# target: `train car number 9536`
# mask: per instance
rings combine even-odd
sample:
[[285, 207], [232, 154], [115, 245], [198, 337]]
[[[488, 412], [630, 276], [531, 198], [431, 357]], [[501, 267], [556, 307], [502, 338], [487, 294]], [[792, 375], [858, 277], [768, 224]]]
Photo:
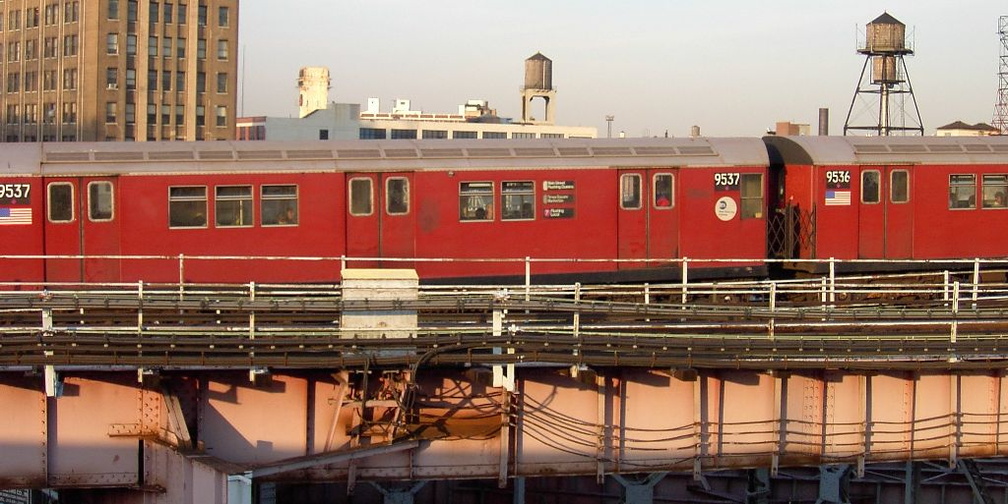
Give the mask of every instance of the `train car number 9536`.
[[850, 188], [851, 176], [850, 171], [846, 170], [831, 170], [826, 172], [826, 182], [828, 188], [837, 188], [848, 189]]
[[30, 186], [29, 184], [0, 184], [0, 198], [7, 199], [25, 199], [29, 198]]

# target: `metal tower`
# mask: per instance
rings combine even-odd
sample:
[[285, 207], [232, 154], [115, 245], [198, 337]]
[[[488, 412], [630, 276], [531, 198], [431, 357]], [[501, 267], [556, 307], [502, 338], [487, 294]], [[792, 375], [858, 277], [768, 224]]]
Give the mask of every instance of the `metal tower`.
[[[887, 13], [884, 13], [866, 26], [866, 38], [864, 46], [857, 51], [866, 58], [844, 126], [844, 136], [853, 131], [863, 131], [883, 136], [912, 133], [924, 135], [924, 128], [913, 92], [904, 58], [913, 54], [913, 49], [906, 44], [905, 25]], [[913, 107], [913, 114], [907, 113], [908, 98]], [[862, 105], [856, 114], [854, 109], [860, 101]], [[866, 72], [871, 62], [871, 72]]]
[[999, 78], [998, 98], [995, 106], [992, 126], [998, 130], [1001, 135], [1008, 135], [1008, 16], [1001, 16], [999, 19], [999, 28], [998, 32], [1000, 37]]

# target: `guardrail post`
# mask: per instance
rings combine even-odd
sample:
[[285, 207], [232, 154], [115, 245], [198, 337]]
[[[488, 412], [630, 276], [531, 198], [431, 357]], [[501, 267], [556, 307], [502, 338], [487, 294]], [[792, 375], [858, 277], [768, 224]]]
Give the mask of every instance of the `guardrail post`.
[[979, 291], [980, 275], [980, 259], [975, 257], [974, 262], [973, 278], [972, 301], [972, 308], [975, 309], [977, 308], [978, 295]]
[[954, 343], [957, 341], [957, 332], [960, 291], [960, 284], [957, 280], [953, 285], [952, 317], [951, 328], [950, 341]]
[[527, 255], [525, 258], [525, 301], [528, 302], [530, 301], [531, 275], [531, 258]]
[[687, 257], [682, 257], [682, 270], [681, 274], [682, 280], [682, 296], [681, 301], [684, 308], [687, 302], [687, 297], [688, 293], [687, 289], [688, 277], [688, 261], [689, 261]]
[[776, 282], [770, 282], [769, 303], [770, 314], [768, 326], [769, 336], [771, 340], [775, 339], [775, 328], [776, 306], [776, 295], [777, 287]]
[[143, 326], [143, 307], [144, 287], [144, 283], [142, 280], [138, 282], [138, 297], [137, 320], [137, 336], [141, 335]]
[[829, 301], [832, 305], [836, 300], [836, 260], [833, 256], [829, 260]]
[[179, 253], [178, 257], [179, 273], [179, 288], [180, 300], [184, 293], [184, 282], [185, 284], [184, 275], [184, 254]]
[[[573, 316], [573, 336], [576, 340], [580, 338], [580, 316], [581, 282], [576, 282], [574, 286], [574, 298], [575, 308]], [[575, 347], [574, 353], [576, 356], [579, 352], [579, 348]]]

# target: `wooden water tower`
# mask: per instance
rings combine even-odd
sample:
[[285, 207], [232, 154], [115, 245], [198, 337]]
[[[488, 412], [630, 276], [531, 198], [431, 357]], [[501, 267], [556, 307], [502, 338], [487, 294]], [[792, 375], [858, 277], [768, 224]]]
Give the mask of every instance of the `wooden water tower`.
[[[554, 101], [556, 92], [552, 84], [552, 61], [538, 52], [525, 60], [525, 80], [522, 89], [522, 122], [529, 124], [554, 124]], [[545, 102], [544, 118], [536, 119], [532, 116], [531, 103], [534, 98], [543, 98]]]
[[[863, 47], [858, 49], [858, 53], [865, 56], [865, 61], [844, 126], [844, 136], [851, 132], [861, 131], [881, 136], [910, 133], [923, 135], [923, 125], [913, 92], [904, 58], [913, 54], [913, 50], [906, 42], [906, 26], [886, 12], [866, 25], [866, 35]], [[913, 108], [912, 113], [908, 109], [908, 102]], [[859, 102], [863, 105], [856, 112]]]

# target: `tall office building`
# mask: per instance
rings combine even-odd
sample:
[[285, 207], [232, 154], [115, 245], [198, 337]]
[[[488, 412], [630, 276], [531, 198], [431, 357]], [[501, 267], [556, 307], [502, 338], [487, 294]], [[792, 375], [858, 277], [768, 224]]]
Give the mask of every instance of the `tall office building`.
[[238, 0], [0, 0], [0, 109], [0, 138], [6, 142], [73, 141], [213, 140], [233, 138], [237, 88]]

